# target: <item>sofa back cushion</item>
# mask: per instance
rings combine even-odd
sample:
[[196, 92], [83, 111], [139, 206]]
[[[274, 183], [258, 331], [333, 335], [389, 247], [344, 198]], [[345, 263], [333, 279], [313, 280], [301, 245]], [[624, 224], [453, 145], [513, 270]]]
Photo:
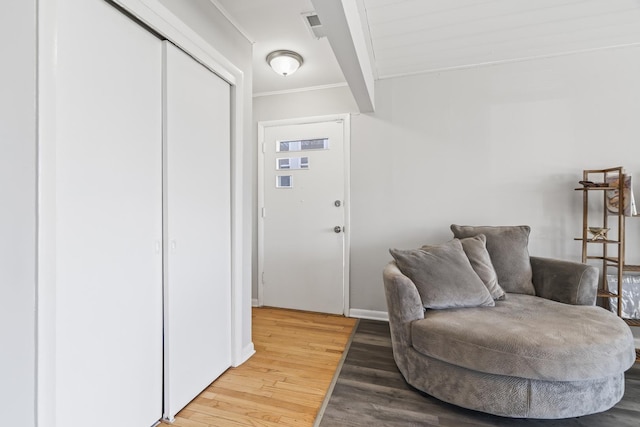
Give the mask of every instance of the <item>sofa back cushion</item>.
[[434, 246], [424, 246], [419, 249], [404, 250], [390, 249], [391, 254], [395, 260], [401, 272], [412, 280], [418, 290], [423, 304], [425, 308], [440, 309], [459, 307], [494, 306], [494, 301], [486, 287], [480, 278], [472, 268], [469, 260], [462, 249], [462, 245], [458, 239]]
[[498, 283], [507, 292], [535, 295], [535, 291], [532, 281], [532, 270], [529, 257], [528, 242], [530, 227], [526, 226], [464, 226], [452, 224], [451, 229], [455, 237], [460, 239], [472, 237], [482, 234], [486, 236], [486, 247], [497, 275]]

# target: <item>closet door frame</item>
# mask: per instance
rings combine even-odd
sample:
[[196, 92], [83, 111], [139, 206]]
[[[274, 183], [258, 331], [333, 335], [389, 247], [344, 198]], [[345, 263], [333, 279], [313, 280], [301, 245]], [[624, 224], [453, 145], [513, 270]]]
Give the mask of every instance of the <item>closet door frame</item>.
[[[41, 427], [55, 426], [56, 354], [55, 320], [56, 316], [56, 157], [56, 112], [57, 104], [55, 72], [56, 68], [56, 53], [58, 0], [48, 0], [38, 3], [38, 71], [37, 75], [38, 149], [38, 169], [37, 306], [37, 353], [36, 368], [38, 373], [36, 406], [37, 422]], [[244, 95], [246, 88], [244, 73], [228, 59], [175, 16], [157, 0], [104, 0], [117, 6], [124, 12], [164, 38], [172, 42], [231, 85], [231, 312], [231, 362], [234, 367], [242, 364], [255, 353], [251, 339], [250, 267], [244, 268], [246, 254], [250, 249], [250, 224], [244, 225], [243, 212], [250, 210], [244, 200], [243, 190], [246, 184], [243, 176], [244, 164]], [[243, 334], [249, 336], [248, 344], [243, 345]]]
[[232, 348], [231, 361], [233, 367], [238, 366], [250, 358], [255, 352], [252, 342], [243, 347], [242, 342], [243, 327], [246, 322], [250, 331], [251, 314], [250, 309], [250, 296], [244, 294], [243, 287], [250, 291], [250, 284], [244, 286], [245, 282], [250, 283], [250, 270], [245, 271], [243, 264], [245, 246], [250, 246], [250, 235], [245, 236], [242, 215], [248, 207], [243, 199], [243, 190], [245, 185], [243, 157], [244, 141], [244, 106], [243, 95], [246, 91], [244, 73], [214, 47], [203, 41], [201, 37], [169, 11], [157, 0], [106, 0], [118, 6], [145, 25], [174, 44], [228, 83], [231, 87], [231, 223], [231, 326]]

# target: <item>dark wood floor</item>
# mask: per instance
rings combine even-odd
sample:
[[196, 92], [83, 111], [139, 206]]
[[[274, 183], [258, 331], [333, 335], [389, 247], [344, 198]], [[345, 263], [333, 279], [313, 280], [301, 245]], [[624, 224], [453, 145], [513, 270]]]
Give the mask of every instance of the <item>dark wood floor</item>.
[[481, 426], [550, 427], [640, 427], [640, 367], [637, 362], [627, 373], [625, 396], [619, 404], [605, 413], [563, 420], [528, 420], [504, 418], [463, 409], [440, 401], [417, 391], [406, 384], [393, 361], [388, 325], [384, 322], [361, 320], [328, 404], [320, 423], [320, 427], [399, 426], [438, 426], [461, 427]]

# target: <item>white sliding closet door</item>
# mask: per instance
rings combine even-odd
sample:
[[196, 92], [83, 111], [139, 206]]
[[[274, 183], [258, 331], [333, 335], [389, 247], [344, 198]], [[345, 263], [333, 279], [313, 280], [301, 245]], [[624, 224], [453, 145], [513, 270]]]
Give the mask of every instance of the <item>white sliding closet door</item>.
[[162, 414], [162, 42], [103, 0], [57, 0], [58, 24], [56, 79], [56, 199], [56, 368], [55, 425], [59, 427], [108, 426], [148, 427], [154, 424]]
[[165, 312], [165, 395], [164, 418], [170, 419], [230, 366], [231, 350], [230, 211], [230, 85], [171, 44], [165, 41]]

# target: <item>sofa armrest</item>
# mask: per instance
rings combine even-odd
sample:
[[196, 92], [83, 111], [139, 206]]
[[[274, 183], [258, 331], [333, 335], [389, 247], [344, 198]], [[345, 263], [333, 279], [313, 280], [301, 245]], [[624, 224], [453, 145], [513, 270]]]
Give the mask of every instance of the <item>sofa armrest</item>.
[[537, 296], [573, 305], [595, 305], [599, 276], [599, 270], [592, 266], [576, 262], [538, 257], [530, 257], [533, 274], [533, 282]]
[[411, 322], [424, 318], [424, 308], [417, 289], [414, 283], [400, 271], [395, 262], [391, 261], [384, 269], [383, 276], [388, 312], [391, 335], [394, 357], [400, 369], [406, 365], [404, 358], [407, 348], [411, 346]]

